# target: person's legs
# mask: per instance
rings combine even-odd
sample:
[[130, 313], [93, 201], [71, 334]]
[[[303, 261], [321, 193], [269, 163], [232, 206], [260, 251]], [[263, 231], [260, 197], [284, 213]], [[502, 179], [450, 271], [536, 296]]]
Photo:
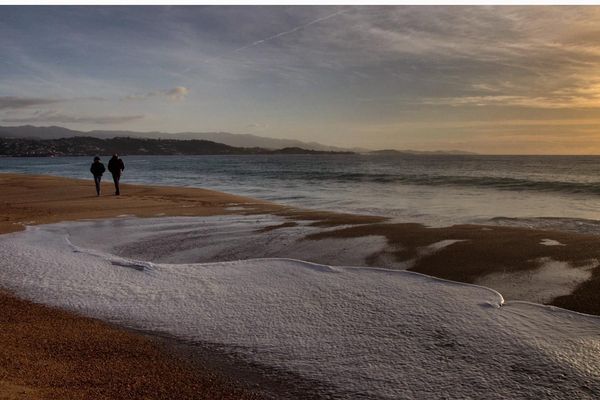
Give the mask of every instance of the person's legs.
[[120, 195], [119, 185], [120, 175], [121, 174], [112, 174], [115, 187], [115, 195]]
[[98, 196], [100, 195], [101, 187], [101, 176], [99, 175], [95, 176], [94, 175], [94, 179], [97, 195]]

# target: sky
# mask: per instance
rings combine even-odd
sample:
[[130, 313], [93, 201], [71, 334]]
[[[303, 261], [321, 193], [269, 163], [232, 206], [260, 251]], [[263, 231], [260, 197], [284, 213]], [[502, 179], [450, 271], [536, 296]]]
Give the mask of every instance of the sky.
[[600, 154], [600, 7], [502, 6], [348, 6], [68, 6], [0, 6], [0, 125], [57, 125], [80, 130], [123, 130], [177, 132], [221, 131], [318, 142], [329, 145], [375, 149], [462, 150], [493, 154]]

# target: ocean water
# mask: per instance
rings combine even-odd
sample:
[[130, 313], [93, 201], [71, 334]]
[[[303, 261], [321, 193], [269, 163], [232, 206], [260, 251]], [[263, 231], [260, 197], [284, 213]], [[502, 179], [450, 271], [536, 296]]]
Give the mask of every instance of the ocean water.
[[[485, 222], [498, 217], [525, 219], [538, 218], [556, 218], [598, 220], [600, 213], [600, 156], [478, 156], [414, 155], [378, 156], [357, 154], [351, 155], [206, 156], [124, 156], [126, 167], [122, 182], [201, 187], [303, 207], [388, 216], [403, 221], [421, 222], [432, 225], [444, 225], [468, 222]], [[56, 175], [79, 178], [91, 178], [89, 171], [90, 157], [59, 157], [55, 158], [0, 158], [0, 172], [17, 172]]]
[[[516, 301], [504, 301], [500, 293], [484, 287], [450, 282], [410, 272], [347, 266], [331, 266], [286, 258], [262, 258], [200, 263], [178, 262], [179, 250], [164, 251], [160, 263], [132, 257], [136, 248], [116, 248], [118, 241], [99, 243], [98, 237], [115, 238], [125, 233], [118, 220], [76, 222], [28, 227], [26, 231], [0, 236], [0, 285], [35, 301], [61, 307], [132, 328], [167, 334], [196, 344], [209, 343], [227, 355], [281, 376], [287, 387], [305, 387], [314, 399], [445, 399], [449, 398], [522, 399], [554, 398], [595, 399], [600, 391], [600, 318], [551, 307]], [[178, 245], [178, 237], [169, 237], [166, 233], [188, 232], [189, 224], [210, 223], [212, 218], [166, 218], [159, 228], [149, 233], [144, 219], [127, 219], [128, 232], [136, 232], [136, 223], [142, 232]], [[228, 226], [227, 217], [214, 217], [217, 226]], [[237, 230], [242, 221], [233, 215], [232, 228]], [[286, 399], [295, 397], [281, 393], [271, 398]], [[199, 247], [205, 242], [201, 235], [195, 239]]]

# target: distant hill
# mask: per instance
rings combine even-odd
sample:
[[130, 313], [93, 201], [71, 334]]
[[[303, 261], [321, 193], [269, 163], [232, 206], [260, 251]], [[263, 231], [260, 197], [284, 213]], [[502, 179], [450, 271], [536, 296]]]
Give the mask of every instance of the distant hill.
[[6, 126], [0, 126], [0, 137], [9, 138], [45, 139], [54, 139], [66, 137], [83, 136], [88, 136], [86, 135], [82, 135], [81, 132], [57, 126], [39, 127], [28, 125], [23, 126], [16, 126], [12, 127]]
[[248, 148], [231, 146], [206, 140], [147, 139], [143, 138], [117, 137], [104, 139], [92, 137], [78, 137], [50, 139], [0, 138], [0, 156], [11, 156], [15, 157], [28, 156], [46, 157], [51, 156], [90, 156], [117, 153], [124, 155], [230, 155], [263, 154], [267, 155], [278, 154], [348, 154], [340, 152], [329, 152], [303, 149], [296, 147], [288, 147], [276, 150], [257, 147]]
[[384, 149], [386, 150], [381, 150], [371, 151], [367, 154], [378, 155], [477, 155], [477, 153], [457, 150], [451, 150], [445, 151], [441, 150], [437, 151], [426, 151], [408, 150], [404, 150]]
[[143, 132], [120, 130], [105, 130], [79, 131], [57, 126], [49, 126], [41, 127], [29, 125], [22, 126], [0, 126], [0, 138], [45, 139], [54, 139], [78, 137], [91, 137], [101, 139], [108, 139], [120, 137], [178, 140], [201, 140], [224, 144], [232, 147], [245, 148], [259, 148], [273, 150], [288, 148], [330, 152], [352, 152], [378, 155], [474, 155], [475, 153], [457, 150], [439, 151], [400, 150], [388, 149], [372, 151], [361, 148], [346, 148], [324, 145], [314, 142], [303, 142], [298, 140], [270, 138], [247, 134], [236, 134], [225, 132], [191, 132], [169, 133], [155, 131]]
[[298, 140], [270, 138], [247, 134], [236, 134], [224, 132], [193, 132], [167, 133], [155, 131], [149, 132], [123, 131], [107, 130], [77, 131], [58, 126], [39, 127], [30, 125], [12, 127], [6, 126], [0, 126], [0, 137], [10, 138], [53, 139], [76, 137], [93, 137], [103, 139], [118, 137], [189, 140], [206, 140], [237, 147], [259, 147], [267, 149], [276, 149], [297, 147], [308, 150], [325, 151], [350, 151], [361, 152], [367, 150], [361, 149], [347, 149], [339, 147], [323, 145], [315, 142], [303, 142]]

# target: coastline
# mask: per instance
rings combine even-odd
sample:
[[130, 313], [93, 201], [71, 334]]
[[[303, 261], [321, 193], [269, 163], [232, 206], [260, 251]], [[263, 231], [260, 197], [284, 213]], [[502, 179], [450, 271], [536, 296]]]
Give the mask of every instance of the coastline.
[[[0, 323], [3, 327], [0, 338], [0, 398], [12, 399], [66, 398], [73, 399], [127, 399], [136, 398], [159, 399], [259, 399], [264, 397], [253, 383], [260, 378], [248, 376], [253, 366], [244, 367], [246, 373], [234, 372], [226, 362], [216, 367], [217, 353], [210, 355], [208, 351], [153, 334], [132, 331], [93, 319], [18, 298], [18, 294], [0, 290]], [[0, 235], [24, 230], [25, 226], [86, 219], [101, 219], [128, 215], [140, 217], [175, 216], [205, 216], [235, 214], [272, 213], [294, 219], [312, 220], [315, 224], [326, 226], [359, 222], [380, 222], [384, 218], [335, 214], [306, 210], [297, 210], [263, 201], [197, 188], [161, 187], [121, 184], [123, 196], [111, 196], [112, 183], [103, 182], [104, 195], [95, 197], [92, 181], [49, 176], [1, 173], [0, 180], [2, 189], [0, 219]], [[285, 384], [262, 379], [267, 384], [280, 386], [279, 391], [284, 391]], [[191, 355], [201, 353], [206, 363]]]
[[[284, 229], [297, 220], [309, 221], [312, 225], [332, 228], [307, 239], [348, 238], [374, 235], [383, 236], [398, 249], [391, 255], [401, 260], [410, 260], [427, 246], [447, 240], [459, 241], [433, 254], [423, 255], [408, 269], [431, 275], [470, 283], [486, 273], [508, 269], [518, 271], [536, 268], [535, 259], [546, 257], [572, 262], [575, 266], [600, 255], [594, 249], [600, 242], [599, 236], [520, 228], [473, 225], [462, 225], [443, 228], [427, 228], [418, 224], [386, 224], [384, 218], [295, 209], [262, 201], [203, 189], [128, 185], [122, 185], [123, 196], [102, 195], [99, 199], [94, 195], [92, 181], [43, 176], [0, 174], [0, 185], [3, 189], [0, 233], [16, 232], [28, 225], [83, 219], [100, 219], [127, 215], [143, 217], [172, 216], [203, 216], [237, 214], [275, 214], [291, 221], [268, 230]], [[0, 393], [8, 398], [90, 398], [172, 398], [174, 393], [177, 398], [257, 398], [255, 394], [236, 388], [235, 382], [213, 375], [210, 361], [205, 371], [161, 349], [160, 345], [143, 336], [94, 320], [18, 299], [10, 294], [0, 294], [0, 302], [8, 329], [3, 334], [3, 350], [0, 374]], [[583, 294], [565, 296], [562, 307], [598, 314], [598, 268], [594, 269], [593, 278], [583, 284]], [[553, 247], [538, 244], [546, 238], [566, 245]], [[140, 371], [139, 362], [153, 360], [148, 367]], [[137, 352], [138, 347], [145, 350], [143, 354]], [[43, 369], [48, 374], [36, 374]], [[79, 354], [90, 354], [87, 359]]]
[[123, 195], [117, 197], [112, 195], [112, 182], [102, 181], [103, 193], [99, 198], [95, 195], [93, 181], [46, 175], [33, 175], [10, 173], [0, 173], [0, 185], [3, 191], [1, 199], [2, 209], [0, 216], [0, 233], [8, 233], [23, 230], [25, 225], [35, 225], [84, 219], [98, 219], [119, 217], [124, 215], [140, 217], [181, 216], [207, 216], [237, 214], [255, 214], [268, 213], [288, 218], [292, 220], [309, 220], [320, 226], [330, 226], [382, 222], [388, 219], [383, 217], [336, 213], [314, 210], [303, 210], [256, 199], [206, 189], [183, 187], [121, 184]]
[[[134, 398], [167, 399], [173, 398], [190, 399], [204, 398], [241, 399], [262, 398], [241, 386], [245, 385], [213, 372], [208, 366], [194, 365], [180, 355], [172, 355], [170, 344], [142, 334], [129, 331], [100, 321], [20, 299], [17, 294], [0, 291], [0, 320], [2, 325], [0, 359], [0, 397], [8, 399], [68, 398], [123, 399]], [[0, 174], [0, 184], [3, 188], [1, 234], [23, 230], [26, 224], [39, 224], [90, 218], [107, 218], [129, 213], [144, 217], [170, 211], [176, 214], [211, 215], [215, 213], [225, 213], [225, 204], [251, 201], [246, 199], [200, 190], [201, 207], [184, 207], [190, 200], [186, 191], [164, 189], [160, 198], [152, 188], [141, 188], [123, 184], [123, 190], [131, 192], [122, 198], [94, 197], [88, 182], [55, 177]], [[177, 196], [177, 201], [165, 200], [170, 196]]]

